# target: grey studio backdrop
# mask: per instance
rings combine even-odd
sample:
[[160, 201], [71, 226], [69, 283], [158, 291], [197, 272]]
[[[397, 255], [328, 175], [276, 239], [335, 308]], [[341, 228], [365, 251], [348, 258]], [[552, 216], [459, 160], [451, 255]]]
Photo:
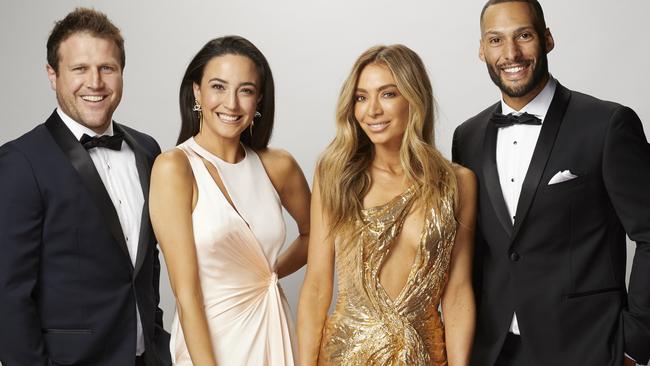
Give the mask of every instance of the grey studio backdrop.
[[[164, 150], [174, 147], [179, 129], [178, 90], [181, 77], [190, 59], [208, 39], [230, 34], [239, 34], [249, 39], [259, 47], [269, 60], [276, 82], [276, 116], [271, 146], [285, 149], [294, 155], [311, 184], [316, 159], [334, 135], [334, 111], [339, 89], [357, 56], [371, 45], [402, 43], [417, 51], [427, 65], [439, 107], [436, 134], [437, 147], [449, 158], [453, 131], [457, 125], [498, 99], [498, 91], [489, 79], [484, 64], [478, 59], [479, 19], [483, 0], [445, 1], [399, 1], [373, 0], [339, 1], [243, 1], [191, 0], [187, 1], [119, 0], [80, 1], [60, 0], [3, 0], [0, 4], [0, 76], [2, 92], [0, 106], [3, 116], [0, 125], [0, 144], [15, 138], [43, 122], [56, 106], [55, 93], [50, 89], [45, 70], [45, 43], [53, 24], [76, 6], [90, 6], [102, 11], [122, 30], [126, 47], [126, 62], [123, 99], [113, 118], [154, 136]], [[650, 45], [647, 24], [650, 14], [650, 2], [643, 0], [542, 0], [548, 24], [555, 38], [556, 48], [549, 55], [550, 71], [564, 86], [633, 107], [643, 121], [646, 135], [650, 134]], [[304, 273], [304, 269], [281, 281], [295, 317], [298, 296]], [[161, 305], [165, 312], [165, 326], [169, 329], [174, 311], [174, 300], [164, 268], [161, 277]], [[287, 241], [293, 240], [297, 232], [294, 222], [287, 216]], [[628, 254], [633, 256], [634, 244], [628, 243]]]

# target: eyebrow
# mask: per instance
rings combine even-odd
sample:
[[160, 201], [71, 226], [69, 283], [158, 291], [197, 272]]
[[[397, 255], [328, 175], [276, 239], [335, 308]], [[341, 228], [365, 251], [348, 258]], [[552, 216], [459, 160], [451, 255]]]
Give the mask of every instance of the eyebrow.
[[[225, 84], [229, 84], [229, 82], [225, 80], [218, 78], [212, 78], [208, 80], [208, 82], [217, 81]], [[257, 85], [253, 82], [244, 82], [239, 85], [240, 86], [250, 86], [257, 87]]]
[[[516, 29], [511, 33], [517, 33], [521, 32], [525, 30], [531, 30], [535, 31], [535, 27], [531, 25], [529, 26], [520, 27]], [[493, 34], [498, 35], [506, 34], [504, 33], [506, 32], [495, 30], [488, 30], [483, 33], [483, 35]]]
[[[394, 84], [388, 84], [382, 86], [377, 89], [378, 91], [382, 91], [384, 90], [392, 87], [396, 88], [398, 87]], [[364, 92], [367, 93], [367, 90], [366, 90], [362, 88], [356, 88], [356, 91], [360, 92]]]

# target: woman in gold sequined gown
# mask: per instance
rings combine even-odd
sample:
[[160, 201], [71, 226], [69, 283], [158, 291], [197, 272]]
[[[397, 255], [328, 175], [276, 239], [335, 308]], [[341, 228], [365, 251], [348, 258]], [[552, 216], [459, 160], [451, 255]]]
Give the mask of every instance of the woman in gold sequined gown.
[[[476, 178], [470, 170], [450, 164], [434, 147], [433, 128], [434, 112], [431, 86], [422, 61], [413, 51], [402, 45], [373, 47], [360, 56], [343, 86], [337, 109], [337, 135], [319, 160], [315, 176], [312, 197], [308, 268], [301, 293], [298, 314], [299, 365], [423, 365], [468, 365], [474, 329], [475, 312], [471, 281], [471, 264], [476, 204]], [[327, 316], [333, 289], [334, 267], [339, 281], [336, 307], [331, 316]]]

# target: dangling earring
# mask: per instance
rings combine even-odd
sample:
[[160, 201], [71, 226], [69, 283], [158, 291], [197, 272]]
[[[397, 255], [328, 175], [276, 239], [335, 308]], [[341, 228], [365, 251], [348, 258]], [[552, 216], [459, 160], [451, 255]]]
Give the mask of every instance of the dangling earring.
[[201, 106], [196, 98], [195, 97], [195, 102], [193, 108], [192, 106], [192, 111], [197, 112], [198, 114], [199, 119], [200, 123], [199, 127], [199, 131], [200, 133], [202, 129], [203, 117]]
[[193, 107], [192, 110], [196, 112], [200, 112], [202, 111], [201, 106], [196, 98], [195, 97], [195, 102]]
[[256, 111], [254, 115], [254, 119], [251, 122], [251, 124], [249, 130], [251, 138], [253, 136], [253, 132], [254, 122], [255, 118], [259, 119], [262, 116], [260, 112], [258, 111]]

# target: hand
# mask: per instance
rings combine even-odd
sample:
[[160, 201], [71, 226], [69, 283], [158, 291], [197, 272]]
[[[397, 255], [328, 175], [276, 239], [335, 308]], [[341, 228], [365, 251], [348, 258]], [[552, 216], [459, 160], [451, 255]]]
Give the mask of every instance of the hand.
[[624, 356], [624, 361], [623, 366], [635, 366], [637, 365], [635, 361], [626, 356]]

